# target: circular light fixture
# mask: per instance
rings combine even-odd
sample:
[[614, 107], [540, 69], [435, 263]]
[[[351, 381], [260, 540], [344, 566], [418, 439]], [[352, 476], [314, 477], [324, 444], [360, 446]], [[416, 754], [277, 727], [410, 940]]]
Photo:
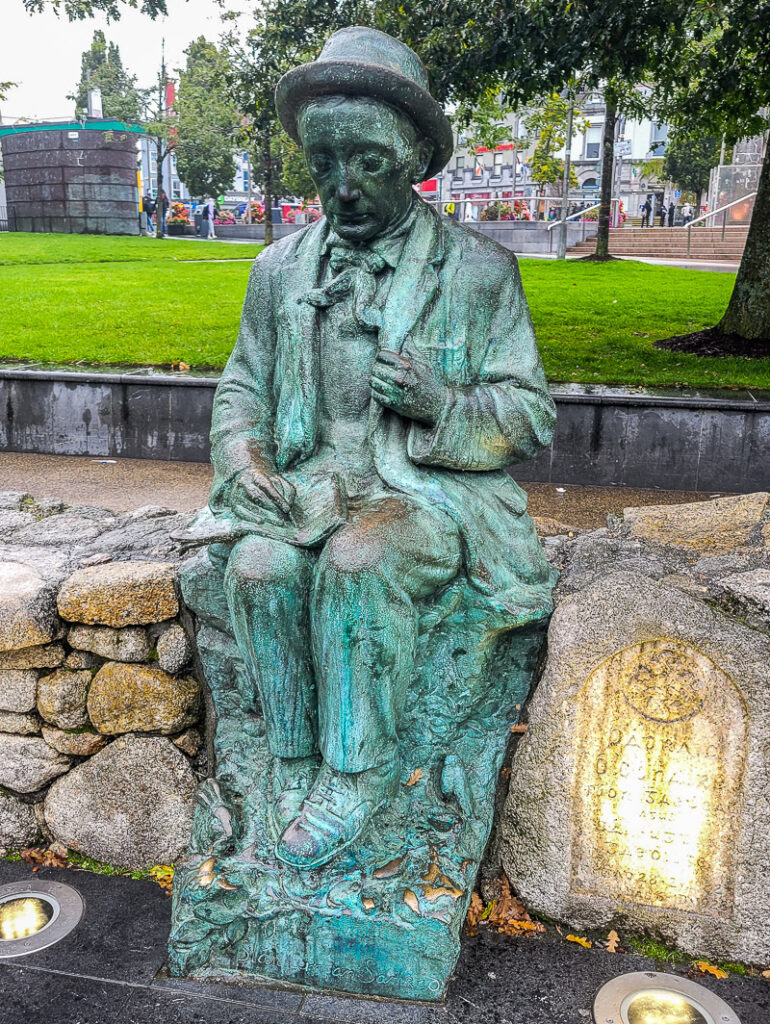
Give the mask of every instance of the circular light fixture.
[[83, 914], [84, 902], [79, 893], [72, 887], [61, 883], [35, 880], [25, 880], [0, 887], [0, 960], [27, 955], [47, 948], [66, 936], [78, 923]]
[[703, 986], [681, 976], [652, 972], [633, 972], [613, 979], [602, 987], [595, 998], [593, 1011], [595, 1024], [740, 1024], [739, 1018], [722, 999]]

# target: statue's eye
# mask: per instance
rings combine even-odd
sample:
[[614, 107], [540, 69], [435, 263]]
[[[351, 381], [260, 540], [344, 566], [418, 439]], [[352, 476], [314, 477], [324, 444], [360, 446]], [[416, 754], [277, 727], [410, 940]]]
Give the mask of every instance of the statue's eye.
[[377, 153], [373, 152], [371, 153], [364, 153], [362, 160], [362, 165], [364, 170], [370, 173], [376, 172], [382, 169], [383, 163], [383, 157]]
[[326, 154], [320, 153], [312, 156], [309, 161], [311, 170], [314, 174], [322, 176], [328, 173], [331, 168], [331, 160]]

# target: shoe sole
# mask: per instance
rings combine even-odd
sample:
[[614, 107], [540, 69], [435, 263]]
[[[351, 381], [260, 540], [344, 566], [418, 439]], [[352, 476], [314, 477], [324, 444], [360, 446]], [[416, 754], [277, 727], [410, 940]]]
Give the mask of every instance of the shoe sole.
[[305, 861], [300, 862], [291, 860], [289, 857], [284, 856], [278, 851], [278, 843], [274, 851], [277, 859], [288, 866], [301, 870], [312, 870], [328, 863], [334, 859], [359, 838], [376, 814], [385, 806], [386, 800], [382, 800], [374, 809], [358, 831], [352, 837], [339, 847], [329, 856], [309, 862]]

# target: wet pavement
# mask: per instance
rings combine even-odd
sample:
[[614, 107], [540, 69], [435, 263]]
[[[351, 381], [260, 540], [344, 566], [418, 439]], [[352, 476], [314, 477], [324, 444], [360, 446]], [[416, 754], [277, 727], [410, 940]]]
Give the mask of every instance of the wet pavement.
[[[591, 1024], [594, 995], [604, 983], [626, 972], [665, 970], [669, 973], [685, 973], [642, 956], [581, 948], [550, 928], [546, 936], [517, 938], [492, 933], [463, 938], [460, 959], [444, 1002], [431, 1005], [356, 998], [249, 984], [188, 982], [169, 979], [164, 970], [172, 901], [154, 883], [64, 869], [41, 868], [33, 875], [28, 863], [0, 861], [0, 885], [31, 877], [74, 885], [85, 900], [85, 914], [78, 927], [56, 945], [28, 956], [0, 960], [0, 986], [2, 993], [1, 1024]], [[766, 1024], [770, 1017], [770, 981], [733, 973], [724, 980], [698, 975], [697, 981], [718, 994], [738, 1016], [741, 1024]]]
[[[197, 509], [206, 503], [213, 472], [210, 464], [141, 460], [0, 453], [0, 491], [23, 491], [37, 498], [59, 498], [68, 504], [91, 504], [117, 511], [128, 511], [148, 505], [159, 505], [179, 511]], [[532, 515], [551, 517], [569, 526], [580, 528], [595, 528], [605, 525], [607, 513], [620, 514], [624, 508], [639, 505], [675, 504], [712, 498], [720, 494], [643, 489], [526, 483], [523, 488], [529, 493], [529, 510]]]

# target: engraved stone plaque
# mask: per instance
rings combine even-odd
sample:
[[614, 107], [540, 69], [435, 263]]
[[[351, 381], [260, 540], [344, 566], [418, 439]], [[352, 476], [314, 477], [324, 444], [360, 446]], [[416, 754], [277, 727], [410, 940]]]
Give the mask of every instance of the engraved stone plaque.
[[732, 913], [732, 847], [724, 810], [734, 805], [740, 793], [746, 755], [746, 724], [743, 703], [731, 679], [696, 648], [664, 638], [631, 646], [606, 659], [590, 676], [580, 697], [577, 716], [573, 820], [575, 835], [571, 868], [571, 887], [575, 892], [629, 900], [635, 903], [717, 915]]
[[770, 959], [770, 878], [770, 641], [770, 637], [667, 583], [628, 572], [614, 572], [560, 602], [549, 627], [547, 664], [529, 709], [529, 727], [516, 752], [502, 826], [503, 865], [514, 888], [530, 909], [561, 921], [573, 930], [616, 927], [623, 937], [643, 932], [693, 955], [763, 964]]

